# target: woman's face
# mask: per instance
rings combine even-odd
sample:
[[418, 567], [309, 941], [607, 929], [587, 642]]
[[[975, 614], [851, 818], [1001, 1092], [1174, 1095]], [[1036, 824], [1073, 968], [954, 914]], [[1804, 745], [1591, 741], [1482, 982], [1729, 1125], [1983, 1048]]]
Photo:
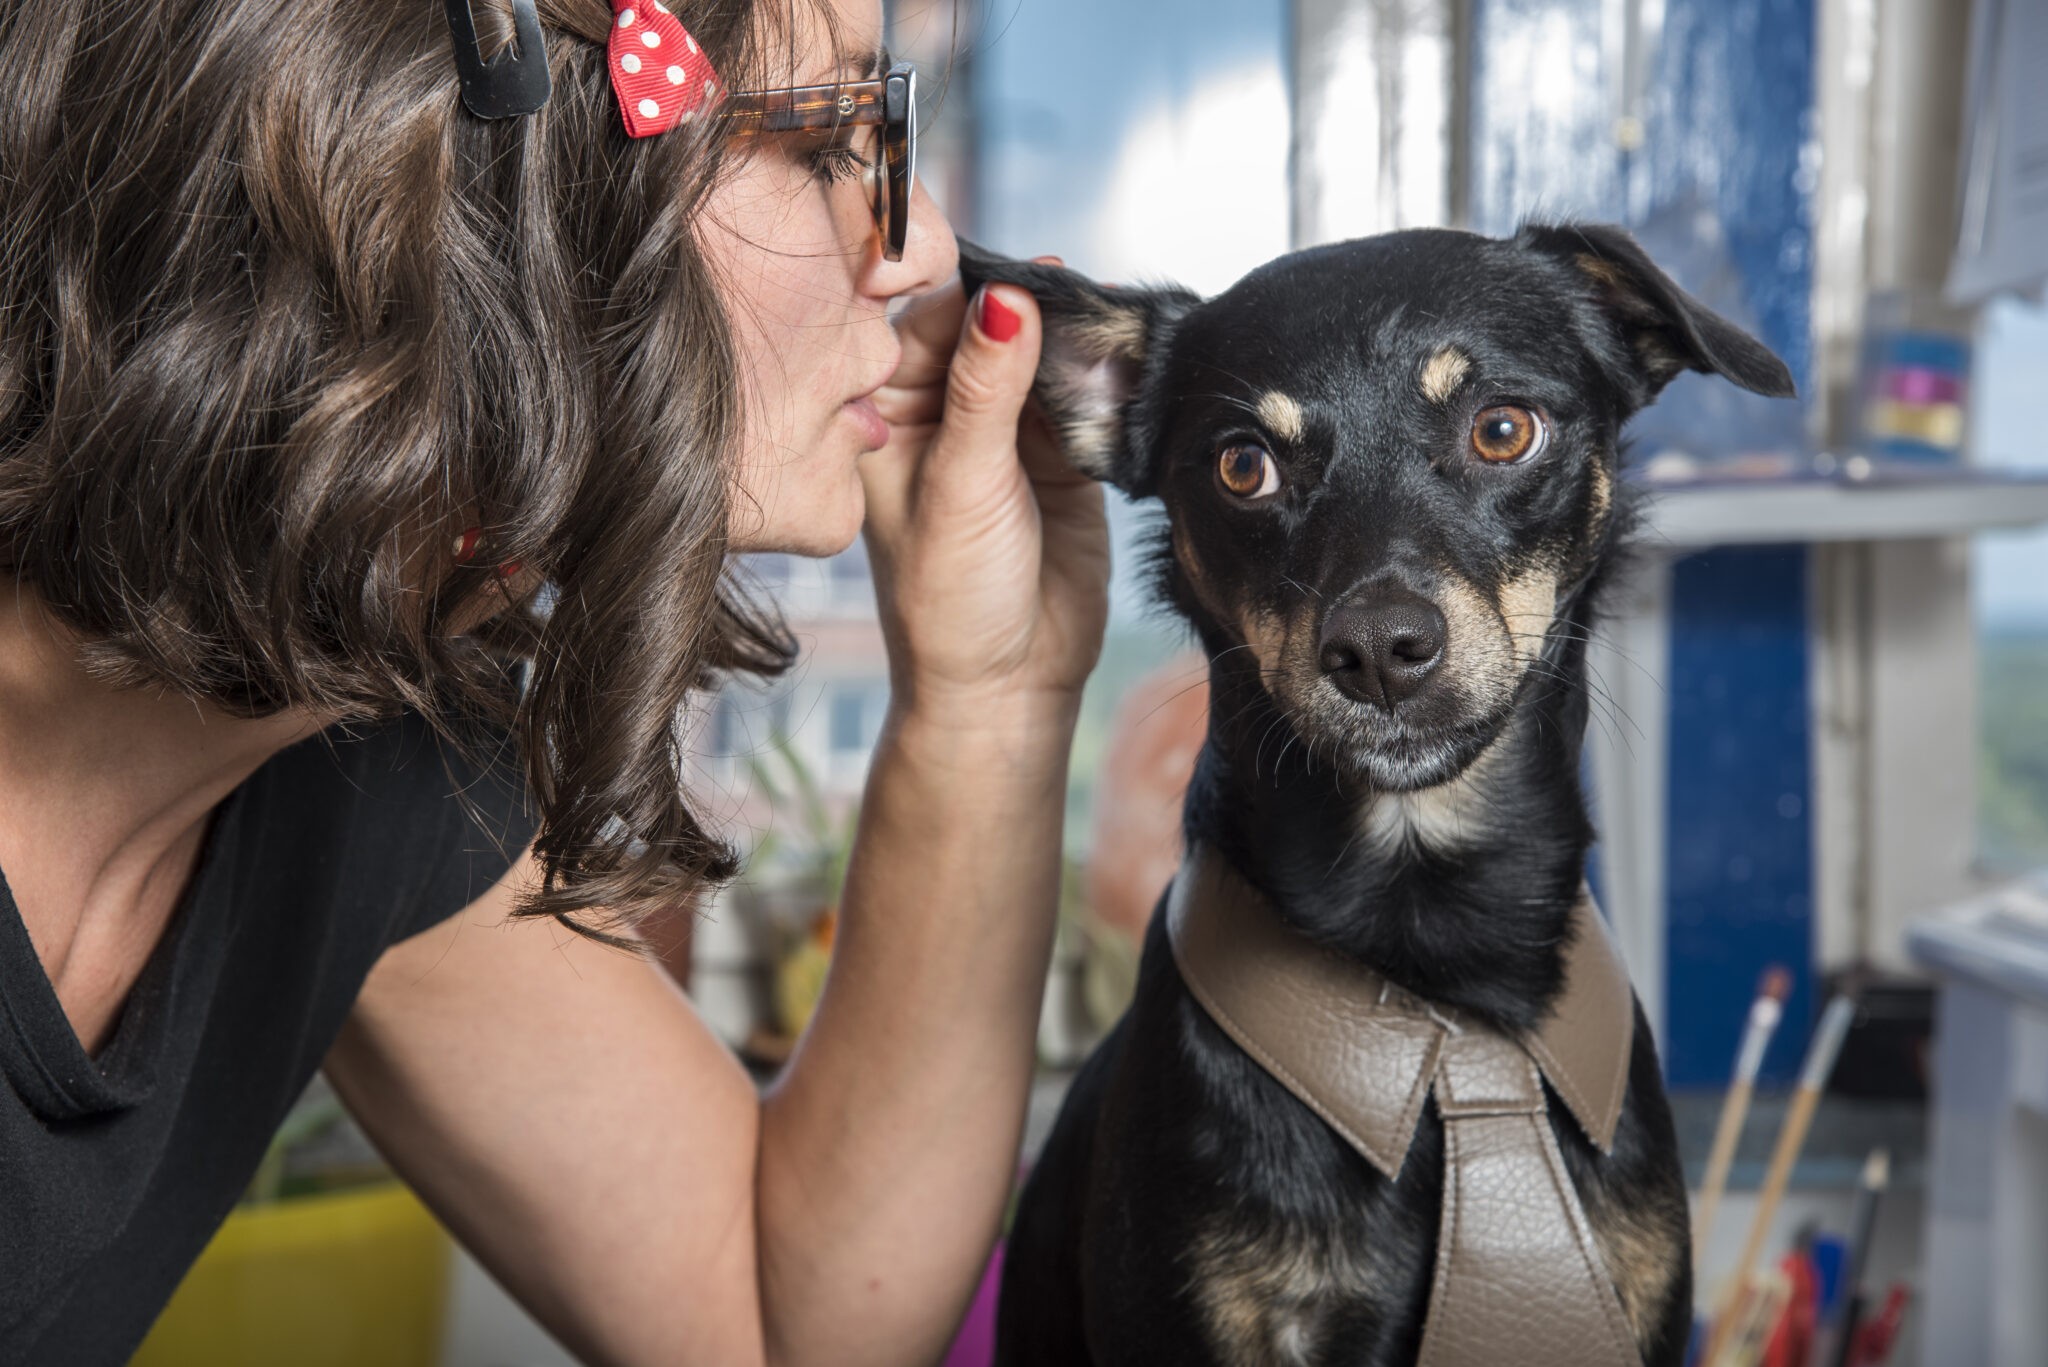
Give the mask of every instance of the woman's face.
[[[916, 187], [902, 261], [886, 261], [872, 211], [873, 172], [862, 168], [847, 151], [879, 164], [879, 129], [868, 127], [844, 131], [835, 142], [802, 133], [758, 137], [738, 144], [724, 180], [711, 194], [700, 228], [701, 247], [719, 272], [740, 355], [745, 421], [733, 514], [733, 548], [744, 551], [778, 550], [822, 557], [843, 550], [857, 537], [865, 513], [857, 459], [887, 443], [890, 430], [867, 398], [893, 374], [901, 351], [886, 314], [892, 299], [933, 290], [953, 274], [958, 260], [950, 226], [921, 186]], [[831, 52], [825, 22], [805, 4], [793, 7], [804, 22], [792, 85], [867, 78], [880, 45], [880, 13], [875, 0], [820, 0], [836, 18], [841, 52]]]

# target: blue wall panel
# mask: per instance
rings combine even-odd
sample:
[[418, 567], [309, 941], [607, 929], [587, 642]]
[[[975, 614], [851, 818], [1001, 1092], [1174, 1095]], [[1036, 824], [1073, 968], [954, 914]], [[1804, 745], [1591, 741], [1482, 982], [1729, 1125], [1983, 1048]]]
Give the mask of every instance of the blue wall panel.
[[1766, 1076], [1785, 1081], [1795, 1075], [1811, 1009], [1812, 877], [1808, 809], [1811, 789], [1804, 552], [1796, 547], [1721, 549], [1688, 558], [1674, 566], [1671, 668], [1667, 867], [1667, 1027], [1663, 1056], [1673, 1086], [1724, 1086], [1756, 981], [1770, 964], [1783, 964], [1794, 971], [1794, 995], [1766, 1062]]

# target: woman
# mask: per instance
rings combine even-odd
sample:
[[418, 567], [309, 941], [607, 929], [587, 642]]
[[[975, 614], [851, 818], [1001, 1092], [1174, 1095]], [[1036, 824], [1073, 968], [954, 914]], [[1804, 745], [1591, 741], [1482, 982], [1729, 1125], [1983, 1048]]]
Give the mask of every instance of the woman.
[[[243, 1186], [282, 1111], [320, 1065], [373, 1139], [467, 1245], [581, 1358], [626, 1363], [915, 1363], [941, 1352], [994, 1237], [1015, 1160], [1056, 893], [1065, 752], [1103, 622], [1107, 548], [1099, 498], [1019, 422], [1040, 339], [1032, 301], [1009, 289], [963, 302], [945, 221], [920, 192], [892, 243], [875, 126], [746, 135], [719, 92], [666, 132], [630, 137], [613, 82], [637, 17], [594, 0], [541, 3], [553, 93], [537, 112], [486, 120], [462, 106], [442, 7], [417, 0], [154, 0], [103, 8], [1, 3], [0, 546], [11, 602], [0, 635], [0, 1362], [122, 1362]], [[782, 635], [724, 577], [735, 552], [838, 552], [866, 526], [892, 662], [892, 711], [871, 773], [829, 989], [793, 1062], [764, 1098], [648, 960], [600, 941], [732, 870], [678, 791], [678, 706], [717, 674], [782, 664]], [[860, 80], [879, 60], [876, 0], [669, 0], [728, 90]], [[485, 58], [511, 41], [509, 0], [469, 0]]]

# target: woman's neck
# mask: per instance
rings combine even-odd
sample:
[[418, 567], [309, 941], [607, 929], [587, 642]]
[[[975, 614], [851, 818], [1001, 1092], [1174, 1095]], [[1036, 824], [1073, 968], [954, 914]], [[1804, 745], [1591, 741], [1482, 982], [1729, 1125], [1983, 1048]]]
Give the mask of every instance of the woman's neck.
[[272, 754], [320, 730], [320, 723], [296, 711], [258, 719], [237, 718], [183, 694], [114, 688], [80, 663], [77, 637], [55, 620], [32, 589], [0, 578], [0, 864], [37, 954], [83, 1044], [96, 1049], [158, 940], [195, 866], [212, 809]]

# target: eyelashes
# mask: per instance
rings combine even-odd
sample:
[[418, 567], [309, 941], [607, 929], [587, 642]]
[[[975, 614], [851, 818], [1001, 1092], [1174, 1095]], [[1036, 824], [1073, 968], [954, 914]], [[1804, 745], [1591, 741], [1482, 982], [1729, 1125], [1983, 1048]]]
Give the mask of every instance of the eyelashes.
[[872, 168], [872, 164], [851, 146], [840, 144], [823, 147], [811, 153], [807, 158], [812, 177], [824, 184], [835, 184], [854, 179]]
[[855, 179], [875, 169], [876, 160], [865, 154], [855, 141], [856, 129], [844, 128], [818, 141], [804, 155], [804, 161], [812, 178], [822, 184], [831, 185]]

